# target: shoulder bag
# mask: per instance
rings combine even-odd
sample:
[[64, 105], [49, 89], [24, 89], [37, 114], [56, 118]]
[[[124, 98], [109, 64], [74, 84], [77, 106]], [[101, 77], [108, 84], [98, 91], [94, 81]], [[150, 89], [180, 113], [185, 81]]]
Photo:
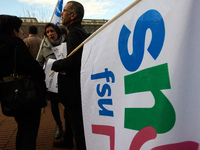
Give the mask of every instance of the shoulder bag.
[[2, 113], [7, 116], [15, 116], [22, 113], [26, 113], [31, 110], [34, 109], [45, 107], [47, 105], [46, 100], [46, 86], [45, 81], [40, 81], [32, 79], [30, 77], [23, 75], [18, 75], [16, 71], [16, 49], [15, 47], [14, 56], [14, 65], [13, 74], [8, 77], [4, 77], [2, 82], [0, 82], [0, 99], [1, 103]]

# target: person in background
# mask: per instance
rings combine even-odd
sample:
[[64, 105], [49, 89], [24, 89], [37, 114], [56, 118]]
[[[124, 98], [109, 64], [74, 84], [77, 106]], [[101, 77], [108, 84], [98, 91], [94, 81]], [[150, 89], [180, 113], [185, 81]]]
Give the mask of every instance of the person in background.
[[38, 30], [36, 26], [32, 25], [30, 25], [28, 31], [29, 35], [28, 37], [24, 39], [24, 41], [33, 57], [36, 59], [40, 46], [42, 39], [37, 36], [38, 32]]
[[[82, 52], [83, 48], [81, 47], [78, 51], [71, 56], [64, 59], [58, 60], [54, 62], [51, 69], [57, 72], [61, 72], [63, 73], [58, 75], [58, 92], [62, 97], [61, 101], [65, 107], [64, 112], [69, 115], [71, 125], [73, 130], [75, 139], [76, 145], [77, 150], [86, 150], [84, 131], [83, 125], [82, 108], [81, 100], [80, 81], [80, 74], [81, 62]], [[61, 14], [62, 18], [62, 24], [67, 27], [68, 31], [67, 42], [67, 53], [68, 55], [88, 37], [88, 35], [83, 28], [81, 24], [84, 14], [84, 10], [83, 5], [78, 2], [74, 1], [68, 1], [63, 10]], [[62, 141], [54, 143], [54, 147], [69, 147], [73, 145], [73, 135], [68, 134]]]
[[[44, 39], [44, 43], [42, 43], [40, 53], [38, 54], [38, 58], [37, 60], [39, 63], [42, 68], [47, 63], [48, 59], [56, 59], [56, 58], [52, 49], [52, 48], [61, 44], [64, 40], [64, 39], [58, 26], [57, 26], [52, 23], [48, 23], [45, 27], [44, 30], [44, 34], [45, 38]], [[47, 100], [50, 100], [52, 114], [57, 125], [57, 129], [55, 133], [55, 138], [58, 139], [61, 137], [63, 130], [62, 122], [60, 116], [59, 106], [59, 102], [58, 100], [59, 98], [57, 93], [49, 92], [48, 90], [47, 96]]]
[[[16, 50], [16, 66], [17, 70], [16, 70], [19, 75], [25, 75], [29, 76], [33, 79], [44, 81], [45, 79], [45, 74], [43, 70], [40, 66], [38, 62], [33, 58], [22, 39], [24, 38], [23, 32], [21, 29], [22, 20], [19, 18], [15, 16], [5, 15], [0, 15], [0, 81], [4, 82], [3, 81], [3, 78], [9, 76], [13, 73], [14, 54], [15, 48]], [[36, 142], [40, 121], [41, 109], [39, 105], [37, 108], [34, 108], [29, 111], [24, 112], [20, 114], [18, 114], [14, 117], [18, 125], [18, 129], [16, 137], [16, 150], [36, 150]]]

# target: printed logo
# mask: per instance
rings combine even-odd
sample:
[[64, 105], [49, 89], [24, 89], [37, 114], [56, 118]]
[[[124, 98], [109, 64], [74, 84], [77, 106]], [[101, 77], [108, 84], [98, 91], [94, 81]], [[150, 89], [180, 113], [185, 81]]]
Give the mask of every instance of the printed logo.
[[60, 50], [58, 48], [54, 48], [53, 50], [54, 52], [58, 52]]

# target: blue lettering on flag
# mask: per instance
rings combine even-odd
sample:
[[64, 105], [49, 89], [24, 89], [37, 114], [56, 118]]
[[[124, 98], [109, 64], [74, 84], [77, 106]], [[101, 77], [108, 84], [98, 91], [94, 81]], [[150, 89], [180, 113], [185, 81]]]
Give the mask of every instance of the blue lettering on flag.
[[60, 22], [56, 22], [58, 23], [54, 24], [60, 27]]
[[165, 30], [164, 21], [161, 15], [158, 11], [154, 10], [149, 10], [140, 17], [136, 23], [133, 36], [133, 50], [132, 54], [129, 54], [128, 49], [128, 40], [131, 33], [131, 32], [124, 24], [123, 26], [120, 33], [118, 47], [120, 58], [124, 66], [128, 71], [133, 72], [137, 70], [140, 66], [142, 62], [144, 54], [145, 47], [145, 38], [147, 29], [150, 29], [152, 33], [152, 39], [150, 44], [147, 50], [153, 58], [155, 61], [161, 52], [164, 41], [165, 34]]

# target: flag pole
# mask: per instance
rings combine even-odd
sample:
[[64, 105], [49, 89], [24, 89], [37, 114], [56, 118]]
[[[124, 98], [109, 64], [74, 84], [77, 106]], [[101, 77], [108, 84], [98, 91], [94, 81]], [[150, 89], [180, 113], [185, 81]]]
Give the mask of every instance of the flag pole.
[[72, 56], [75, 52], [81, 48], [81, 47], [95, 36], [105, 28], [116, 20], [125, 13], [140, 2], [142, 0], [136, 0], [126, 8], [113, 18], [102, 26], [91, 35], [84, 41], [76, 48], [66, 57], [68, 57]]
[[[91, 35], [84, 41], [71, 52], [67, 57], [70, 57], [71, 56], [77, 51], [86, 43], [90, 40], [105, 28], [116, 20], [125, 13], [140, 2], [142, 0], [136, 0], [126, 8], [113, 18], [102, 26]], [[55, 72], [54, 70], [49, 76], [49, 77], [53, 75]]]
[[46, 36], [44, 36], [42, 42], [41, 42], [39, 50], [37, 55], [36, 59], [37, 61], [41, 52], [41, 50], [43, 46]]

